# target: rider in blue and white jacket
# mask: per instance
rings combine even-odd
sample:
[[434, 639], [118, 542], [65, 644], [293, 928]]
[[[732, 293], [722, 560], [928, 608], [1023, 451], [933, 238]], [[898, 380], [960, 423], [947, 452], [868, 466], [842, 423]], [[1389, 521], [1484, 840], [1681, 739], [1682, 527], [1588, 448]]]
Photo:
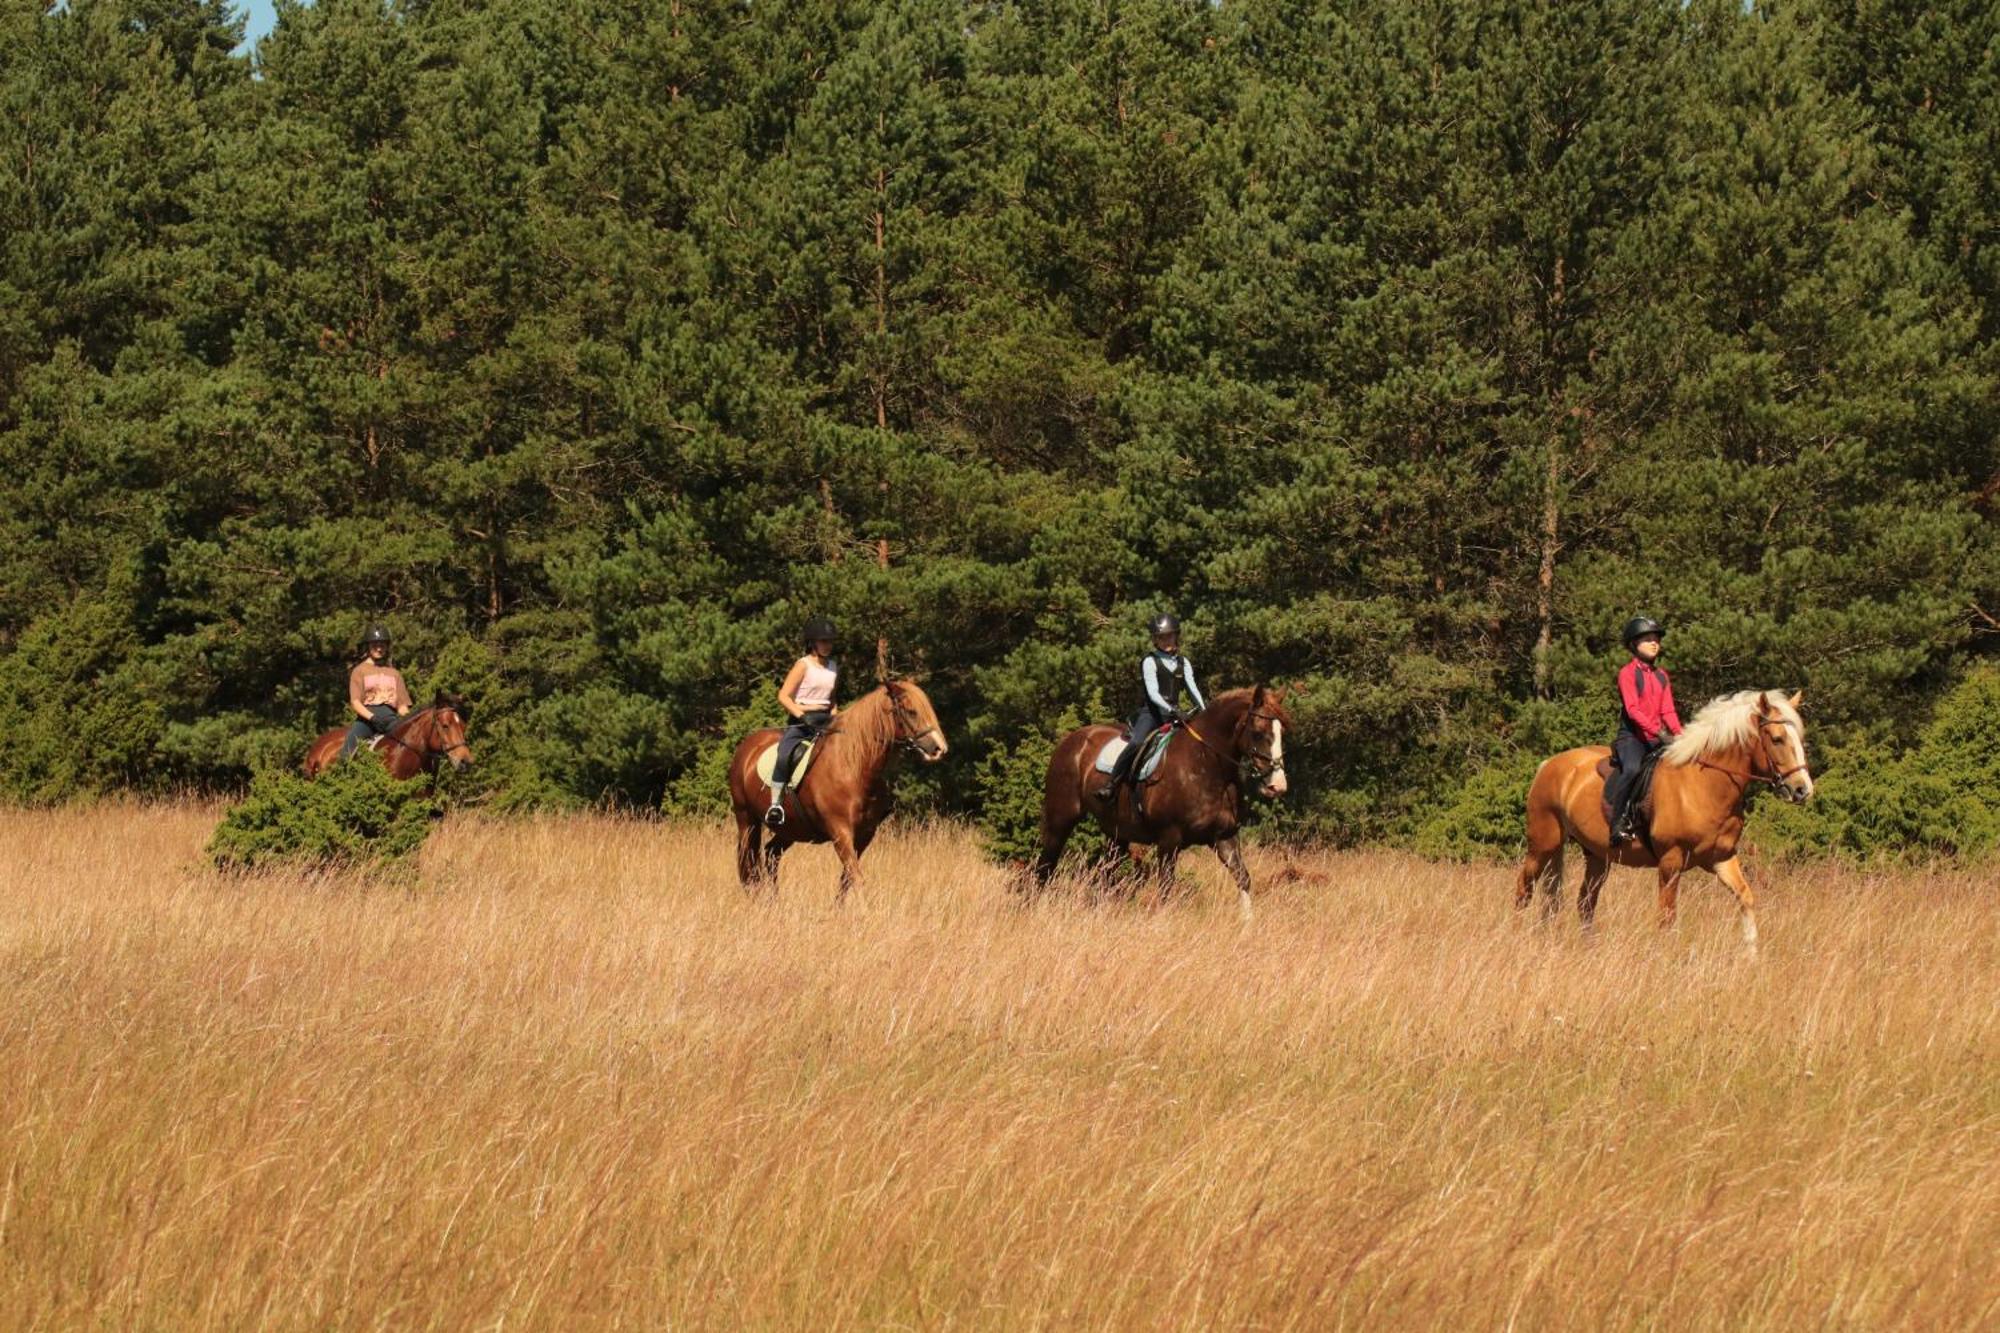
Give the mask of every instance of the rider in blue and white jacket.
[[[1130, 777], [1137, 757], [1148, 737], [1161, 727], [1205, 709], [1205, 701], [1196, 682], [1192, 663], [1179, 652], [1179, 622], [1172, 614], [1160, 614], [1148, 624], [1153, 648], [1141, 661], [1142, 697], [1130, 727], [1130, 743], [1116, 762], [1113, 772], [1097, 793], [1104, 800], [1114, 799], [1118, 783]], [[1193, 706], [1184, 712], [1180, 706], [1183, 690]]]

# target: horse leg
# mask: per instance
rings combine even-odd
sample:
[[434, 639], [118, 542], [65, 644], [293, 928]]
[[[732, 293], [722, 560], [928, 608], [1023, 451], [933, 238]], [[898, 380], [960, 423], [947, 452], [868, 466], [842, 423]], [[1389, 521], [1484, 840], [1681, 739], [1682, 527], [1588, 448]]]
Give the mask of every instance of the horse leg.
[[1586, 933], [1594, 932], [1594, 919], [1600, 892], [1608, 876], [1610, 860], [1586, 849], [1584, 876], [1579, 888], [1578, 909], [1580, 924]]
[[766, 844], [760, 871], [760, 878], [775, 897], [779, 882], [779, 866], [781, 858], [791, 844], [773, 837]]
[[[1560, 820], [1553, 810], [1536, 807], [1531, 798], [1527, 822], [1527, 846], [1517, 874], [1515, 907], [1524, 910], [1532, 900], [1537, 881], [1547, 877], [1545, 888], [1559, 903], [1560, 887], [1563, 868], [1564, 832]], [[1553, 912], [1553, 906], [1547, 906], [1544, 911]]]
[[1671, 848], [1659, 856], [1658, 867], [1659, 880], [1658, 891], [1659, 916], [1658, 923], [1661, 929], [1673, 927], [1676, 918], [1679, 881], [1684, 867], [1684, 854], [1677, 848]]
[[831, 840], [841, 865], [840, 883], [837, 895], [837, 902], [844, 902], [851, 890], [862, 886], [862, 878], [859, 865], [859, 852], [851, 829], [841, 826], [830, 830]]
[[1251, 880], [1238, 841], [1234, 836], [1220, 841], [1214, 846], [1219, 858], [1236, 883], [1239, 893], [1239, 918], [1247, 924], [1252, 918]]
[[1170, 827], [1162, 831], [1155, 845], [1154, 870], [1157, 880], [1157, 899], [1163, 905], [1170, 896], [1176, 884], [1177, 863], [1182, 841], [1177, 829]]
[[740, 884], [746, 889], [750, 888], [759, 876], [761, 829], [760, 821], [753, 814], [738, 806], [733, 811], [737, 829], [737, 866]]
[[1039, 849], [1032, 872], [1035, 886], [1045, 885], [1057, 868], [1072, 832], [1082, 813], [1080, 802], [1073, 800], [1063, 801], [1053, 789], [1045, 795], [1040, 826]]
[[1712, 872], [1730, 888], [1739, 903], [1742, 940], [1747, 956], [1754, 961], [1758, 955], [1758, 934], [1755, 915], [1755, 893], [1738, 858], [1734, 856], [1712, 867]]

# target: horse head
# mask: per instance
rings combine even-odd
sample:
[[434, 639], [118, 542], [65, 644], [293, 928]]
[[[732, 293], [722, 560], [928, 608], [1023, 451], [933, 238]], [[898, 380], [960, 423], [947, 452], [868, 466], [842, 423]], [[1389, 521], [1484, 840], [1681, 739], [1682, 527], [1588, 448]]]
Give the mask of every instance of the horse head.
[[884, 682], [894, 721], [894, 740], [911, 746], [926, 763], [939, 761], [949, 749], [938, 717], [928, 696], [913, 680], [891, 678]]
[[1283, 702], [1288, 692], [1283, 686], [1274, 688], [1258, 685], [1251, 693], [1247, 707], [1237, 725], [1234, 736], [1235, 749], [1246, 774], [1259, 782], [1259, 794], [1267, 798], [1276, 798], [1289, 790], [1284, 764], [1284, 733], [1291, 720]]
[[470, 705], [459, 696], [441, 692], [435, 698], [430, 708], [430, 731], [425, 748], [428, 754], [444, 754], [457, 770], [470, 766], [473, 758], [466, 741], [465, 728], [470, 716]]
[[1799, 712], [1803, 691], [1794, 692], [1787, 698], [1777, 691], [1765, 691], [1758, 696], [1755, 708], [1755, 723], [1762, 740], [1766, 769], [1758, 775], [1768, 779], [1791, 803], [1802, 804], [1813, 795], [1814, 784], [1807, 765], [1803, 720]]

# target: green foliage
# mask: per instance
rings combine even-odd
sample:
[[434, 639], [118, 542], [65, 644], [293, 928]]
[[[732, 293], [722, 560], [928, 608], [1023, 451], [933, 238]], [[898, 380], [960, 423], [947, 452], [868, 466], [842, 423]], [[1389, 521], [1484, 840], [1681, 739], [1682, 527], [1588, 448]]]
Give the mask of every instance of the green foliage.
[[[963, 6], [945, 0], [636, 6], [596, 0], [291, 4], [252, 55], [217, 0], [93, 0], [7, 9], [0, 32], [0, 795], [43, 802], [119, 788], [236, 787], [335, 722], [358, 628], [385, 618], [418, 694], [453, 687], [473, 700], [477, 782], [495, 808], [608, 803], [712, 813], [748, 686], [783, 670], [803, 617], [826, 612], [846, 626], [851, 690], [863, 689], [877, 635], [939, 705], [953, 758], [904, 777], [915, 802], [962, 814], [1059, 712], [1101, 718], [1130, 708], [1145, 613], [1175, 607], [1207, 686], [1299, 682], [1285, 827], [1334, 843], [1393, 838], [1462, 853], [1496, 839], [1540, 709], [1608, 698], [1617, 626], [1636, 609], [1664, 617], [1683, 699], [1746, 686], [1807, 686], [1825, 753], [1898, 755], [1948, 682], [1991, 653], [2000, 594], [2000, 257], [1994, 7], [1946, 0], [1910, 22], [1876, 6], [1654, 0], [1303, 7], [1281, 0]], [[1943, 794], [1848, 842], [1972, 845], [1977, 821]]]
[[2000, 851], [2000, 767], [1993, 759], [2000, 751], [2000, 670], [1986, 667], [1975, 672], [1943, 698], [1916, 745], [1899, 755], [1877, 746], [1857, 746], [1835, 753], [1819, 765], [1814, 799], [1803, 807], [1789, 807], [1766, 797], [1755, 832], [1762, 845], [1796, 855], [1835, 855], [1860, 861], [1924, 860], [1942, 857], [1984, 861]]
[[392, 780], [381, 763], [366, 755], [334, 766], [315, 780], [281, 769], [259, 774], [247, 795], [226, 813], [209, 842], [206, 855], [221, 869], [250, 869], [292, 863], [312, 867], [392, 865], [412, 856], [422, 845], [443, 809], [429, 782]]

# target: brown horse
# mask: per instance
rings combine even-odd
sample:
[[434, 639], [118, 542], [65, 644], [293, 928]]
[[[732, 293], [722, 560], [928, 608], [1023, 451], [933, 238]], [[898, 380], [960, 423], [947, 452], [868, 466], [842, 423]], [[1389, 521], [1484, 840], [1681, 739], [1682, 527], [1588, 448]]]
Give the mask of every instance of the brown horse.
[[1752, 783], [1768, 783], [1793, 802], [1804, 803], [1812, 794], [1798, 694], [1750, 690], [1717, 698], [1704, 707], [1658, 760], [1651, 785], [1649, 839], [1611, 846], [1603, 799], [1607, 746], [1582, 747], [1560, 753], [1541, 763], [1527, 798], [1527, 849], [1517, 875], [1516, 907], [1528, 906], [1538, 879], [1545, 886], [1545, 916], [1559, 907], [1564, 843], [1573, 840], [1583, 848], [1586, 864], [1578, 899], [1579, 917], [1588, 931], [1610, 864], [1658, 867], [1659, 923], [1665, 927], [1675, 920], [1680, 875], [1691, 866], [1710, 871], [1732, 890], [1739, 904], [1743, 944], [1756, 953], [1755, 895], [1737, 856], [1746, 796]]
[[[449, 759], [455, 769], [463, 769], [473, 760], [465, 738], [465, 722], [470, 710], [459, 697], [440, 693], [431, 705], [399, 719], [376, 747], [392, 778], [405, 781], [421, 772], [435, 773], [440, 757]], [[323, 732], [309, 748], [303, 766], [306, 777], [316, 777], [335, 763], [347, 729], [345, 725]]]
[[770, 727], [751, 732], [738, 746], [729, 770], [729, 788], [737, 830], [737, 868], [745, 888], [764, 882], [775, 892], [780, 858], [793, 842], [832, 843], [841, 863], [839, 898], [861, 884], [859, 860], [892, 807], [886, 778], [889, 762], [898, 746], [908, 747], [928, 763], [942, 759], [949, 749], [934, 708], [922, 689], [911, 681], [891, 680], [847, 706], [817, 743], [800, 786], [784, 795], [786, 822], [769, 833], [769, 846], [760, 848], [770, 791], [755, 772], [762, 751], [777, 743], [781, 731]]
[[1073, 828], [1086, 816], [1095, 817], [1109, 841], [1104, 869], [1129, 858], [1132, 843], [1150, 843], [1156, 847], [1155, 868], [1163, 885], [1171, 883], [1179, 851], [1185, 846], [1212, 845], [1239, 888], [1239, 912], [1247, 919], [1251, 913], [1250, 878], [1238, 844], [1242, 787], [1253, 784], [1267, 798], [1283, 795], [1288, 786], [1283, 763], [1284, 733], [1291, 720], [1283, 705], [1283, 691], [1260, 686], [1220, 693], [1200, 715], [1174, 730], [1154, 776], [1135, 805], [1135, 786], [1122, 782], [1112, 802], [1096, 795], [1105, 778], [1093, 765], [1105, 744], [1123, 734], [1119, 727], [1102, 724], [1080, 727], [1059, 741], [1047, 769], [1041, 823], [1041, 849], [1034, 868], [1036, 883], [1045, 883], [1056, 868]]

